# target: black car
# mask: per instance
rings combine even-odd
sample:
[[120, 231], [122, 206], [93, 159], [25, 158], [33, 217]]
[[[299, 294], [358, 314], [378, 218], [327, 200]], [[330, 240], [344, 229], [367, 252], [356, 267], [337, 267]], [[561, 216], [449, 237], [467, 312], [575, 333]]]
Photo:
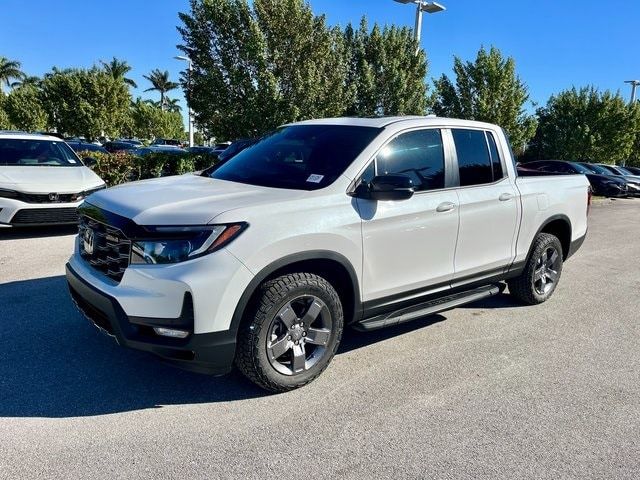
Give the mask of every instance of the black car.
[[627, 182], [614, 176], [595, 172], [587, 167], [582, 163], [556, 160], [541, 160], [522, 164], [521, 167], [528, 170], [558, 174], [584, 174], [589, 180], [594, 195], [610, 197], [624, 197], [628, 196], [628, 186]]
[[628, 196], [632, 196], [636, 197], [640, 196], [640, 178], [621, 175], [600, 164], [595, 164], [583, 162], [580, 162], [580, 164], [591, 171], [598, 174], [607, 175], [618, 180], [626, 182], [628, 189]]
[[137, 147], [136, 145], [126, 142], [110, 141], [112, 142], [106, 142], [103, 146], [109, 153], [113, 153], [121, 151], [126, 151], [136, 149]]
[[72, 141], [65, 142], [76, 152], [83, 152], [85, 151], [103, 153], [109, 153], [104, 147], [94, 144], [86, 142]]
[[213, 147], [201, 146], [194, 146], [192, 147], [188, 147], [186, 150], [190, 153], [201, 155], [207, 155], [215, 157], [217, 157], [217, 154], [215, 152], [215, 148]]
[[639, 176], [640, 176], [640, 168], [638, 167], [633, 167], [625, 166], [627, 167], [623, 167], [634, 175]]

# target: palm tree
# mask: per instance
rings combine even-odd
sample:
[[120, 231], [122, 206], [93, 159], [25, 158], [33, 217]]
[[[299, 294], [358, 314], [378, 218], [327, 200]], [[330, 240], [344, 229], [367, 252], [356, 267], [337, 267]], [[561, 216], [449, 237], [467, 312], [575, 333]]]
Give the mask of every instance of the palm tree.
[[36, 76], [24, 76], [21, 80], [15, 81], [10, 84], [11, 88], [15, 88], [28, 85], [39, 86], [41, 82], [42, 81], [40, 77]]
[[134, 88], [137, 88], [137, 83], [133, 80], [124, 76], [133, 69], [128, 64], [126, 60], [120, 60], [115, 57], [113, 57], [111, 61], [108, 62], [100, 61], [103, 67], [103, 69], [115, 79], [122, 79], [124, 83]]
[[3, 83], [10, 87], [12, 80], [20, 80], [26, 76], [21, 70], [21, 63], [18, 61], [12, 61], [4, 57], [0, 57], [0, 88]]
[[169, 112], [179, 112], [183, 109], [182, 108], [179, 104], [179, 100], [177, 99], [171, 99], [167, 98], [165, 98], [165, 104]]
[[162, 72], [158, 68], [151, 71], [149, 75], [142, 76], [149, 81], [153, 86], [145, 90], [145, 92], [154, 90], [160, 92], [160, 105], [162, 109], [164, 109], [166, 92], [176, 89], [180, 85], [177, 83], [169, 80], [169, 72], [167, 71]]

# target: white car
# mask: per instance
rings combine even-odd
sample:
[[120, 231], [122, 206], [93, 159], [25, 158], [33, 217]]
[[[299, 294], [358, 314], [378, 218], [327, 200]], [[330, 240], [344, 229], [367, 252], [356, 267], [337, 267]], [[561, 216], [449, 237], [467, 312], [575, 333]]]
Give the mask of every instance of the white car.
[[88, 195], [105, 187], [104, 181], [83, 163], [71, 148], [62, 139], [44, 135], [0, 131], [0, 227], [45, 225], [58, 224], [74, 224], [78, 221], [77, 208]]
[[484, 123], [431, 117], [401, 117], [369, 119], [324, 119], [286, 125], [204, 174], [162, 178], [123, 185], [95, 194], [81, 206], [80, 233], [66, 269], [71, 296], [89, 319], [125, 346], [150, 352], [190, 370], [219, 374], [228, 372], [234, 363], [247, 377], [268, 390], [283, 391], [302, 386], [317, 377], [328, 365], [338, 347], [345, 326], [368, 330], [394, 325], [499, 293], [507, 282], [512, 295], [529, 305], [546, 301], [557, 287], [564, 261], [578, 249], [586, 236], [590, 186], [583, 174], [518, 178], [509, 144], [501, 127]]

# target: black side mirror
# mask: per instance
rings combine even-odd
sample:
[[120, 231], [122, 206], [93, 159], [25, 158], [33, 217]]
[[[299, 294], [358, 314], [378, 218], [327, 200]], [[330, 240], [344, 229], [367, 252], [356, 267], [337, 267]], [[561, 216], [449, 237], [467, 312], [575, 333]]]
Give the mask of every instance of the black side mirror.
[[97, 160], [95, 158], [91, 157], [84, 157], [83, 159], [83, 163], [88, 167], [92, 167], [96, 165], [97, 164]]
[[380, 175], [373, 178], [369, 184], [364, 183], [358, 186], [354, 193], [356, 196], [373, 200], [392, 201], [406, 200], [412, 197], [414, 193], [414, 186], [413, 182], [409, 176], [402, 174], [389, 174], [387, 175]]

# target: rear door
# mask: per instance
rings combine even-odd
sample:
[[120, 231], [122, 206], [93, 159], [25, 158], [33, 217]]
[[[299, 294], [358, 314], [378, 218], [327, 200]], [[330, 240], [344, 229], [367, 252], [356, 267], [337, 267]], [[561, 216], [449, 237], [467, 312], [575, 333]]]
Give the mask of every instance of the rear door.
[[476, 277], [480, 278], [501, 273], [511, 262], [515, 255], [515, 242], [518, 224], [518, 191], [509, 178], [504, 160], [499, 154], [494, 134], [489, 131], [480, 129], [451, 128], [459, 180], [458, 197], [460, 212], [460, 225], [455, 256], [455, 264], [454, 285]]
[[458, 229], [458, 196], [451, 183], [445, 164], [450, 162], [450, 155], [445, 155], [442, 131], [436, 128], [424, 128], [401, 133], [384, 146], [362, 176], [364, 181], [370, 181], [374, 175], [403, 173], [411, 177], [414, 183], [416, 192], [410, 199], [402, 201], [376, 201], [357, 198], [358, 209], [362, 218], [363, 256], [363, 300], [377, 306], [393, 304], [432, 290], [448, 289], [453, 276], [455, 246]]

